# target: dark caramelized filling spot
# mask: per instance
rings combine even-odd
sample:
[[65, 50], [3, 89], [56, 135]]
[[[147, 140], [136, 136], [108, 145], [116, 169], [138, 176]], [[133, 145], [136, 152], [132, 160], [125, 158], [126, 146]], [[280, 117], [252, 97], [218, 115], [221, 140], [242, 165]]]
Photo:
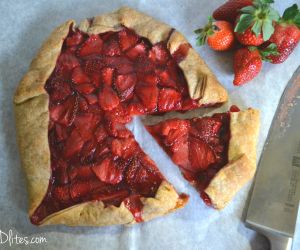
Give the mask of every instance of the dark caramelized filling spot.
[[228, 163], [228, 147], [230, 136], [229, 123], [230, 117], [228, 113], [223, 113], [221, 114], [216, 114], [211, 117], [195, 118], [189, 120], [175, 119], [168, 120], [152, 126], [147, 126], [148, 131], [152, 134], [157, 141], [165, 150], [172, 159], [174, 163], [178, 165], [184, 177], [196, 188], [207, 205], [211, 205], [210, 199], [204, 191], [207, 187], [212, 179], [220, 169]]
[[190, 45], [186, 44], [182, 45], [171, 55], [164, 42], [153, 45], [146, 39], [137, 35], [133, 30], [124, 27], [118, 32], [108, 32], [97, 35], [88, 35], [72, 28], [65, 40], [54, 70], [46, 83], [45, 88], [50, 98], [49, 107], [50, 117], [48, 137], [51, 155], [51, 167], [52, 173], [47, 193], [42, 202], [31, 217], [33, 223], [38, 224], [49, 215], [79, 203], [96, 200], [101, 201], [106, 205], [112, 205], [119, 206], [123, 200], [126, 207], [131, 211], [137, 222], [142, 221], [141, 211], [143, 206], [140, 197], [154, 197], [160, 185], [164, 178], [155, 165], [142, 150], [125, 124], [131, 121], [132, 115], [161, 113], [174, 110], [183, 111], [193, 109], [198, 107], [197, 101], [190, 99], [185, 78], [177, 63], [186, 57]]

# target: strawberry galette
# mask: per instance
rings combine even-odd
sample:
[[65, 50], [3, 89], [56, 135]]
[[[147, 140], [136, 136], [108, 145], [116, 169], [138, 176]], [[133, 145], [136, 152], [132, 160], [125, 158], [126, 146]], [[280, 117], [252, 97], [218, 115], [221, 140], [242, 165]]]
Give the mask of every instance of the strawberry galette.
[[[185, 111], [201, 107], [222, 104], [227, 100], [227, 93], [200, 57], [181, 34], [167, 25], [159, 22], [150, 17], [129, 8], [123, 8], [115, 12], [85, 20], [76, 28], [74, 21], [68, 21], [55, 29], [32, 62], [28, 72], [21, 81], [15, 96], [16, 123], [22, 164], [26, 172], [30, 202], [29, 215], [32, 223], [38, 225], [55, 224], [100, 226], [114, 224], [125, 224], [145, 221], [183, 207], [188, 199], [186, 195], [179, 195], [161, 173], [156, 165], [143, 151], [125, 125], [131, 121], [133, 115], [152, 114], [159, 114], [171, 111]], [[229, 115], [223, 115], [218, 126], [226, 128], [225, 138], [219, 139], [212, 134], [212, 140], [221, 140], [213, 153], [218, 159], [207, 159], [205, 164], [198, 156], [195, 147], [191, 147], [196, 156], [191, 162], [199, 161], [201, 166], [210, 162], [214, 165], [226, 164], [228, 160], [236, 160], [243, 163], [244, 156], [238, 159], [234, 159], [223, 157], [229, 136]], [[234, 149], [249, 156], [250, 162], [254, 164], [253, 152], [245, 153], [243, 145], [235, 145]], [[194, 139], [188, 139], [192, 146], [198, 139]], [[242, 121], [252, 123], [247, 117]], [[231, 135], [236, 131], [230, 128]], [[230, 118], [231, 125], [235, 118]], [[213, 201], [212, 195], [207, 192]]]
[[252, 109], [241, 111], [234, 106], [230, 112], [215, 114], [211, 117], [194, 118], [185, 120], [176, 118], [164, 121], [155, 125], [147, 126], [148, 130], [171, 158], [174, 163], [178, 165], [184, 177], [196, 188], [207, 205], [211, 205], [218, 209], [224, 208], [242, 186], [253, 177], [256, 167], [256, 147], [259, 128], [259, 111]]

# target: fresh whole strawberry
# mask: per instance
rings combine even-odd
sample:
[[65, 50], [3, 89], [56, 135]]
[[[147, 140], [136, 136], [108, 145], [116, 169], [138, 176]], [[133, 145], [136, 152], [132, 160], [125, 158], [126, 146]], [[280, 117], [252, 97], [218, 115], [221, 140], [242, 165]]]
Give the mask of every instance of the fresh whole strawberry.
[[213, 13], [213, 18], [217, 20], [222, 20], [227, 21], [233, 23], [238, 15], [240, 9], [244, 7], [252, 5], [253, 1], [254, 0], [228, 0], [228, 1], [216, 9]]
[[267, 57], [271, 55], [275, 55], [278, 54], [276, 44], [271, 44], [263, 50], [259, 50], [258, 48], [252, 46], [239, 49], [235, 52], [234, 57], [233, 63], [234, 73], [235, 74], [233, 84], [237, 86], [241, 85], [251, 80], [257, 76], [261, 70], [262, 66], [262, 60], [268, 60]]
[[197, 41], [197, 45], [202, 46], [200, 45], [204, 45], [207, 41], [207, 43], [213, 50], [220, 51], [224, 51], [229, 49], [233, 47], [234, 41], [234, 34], [232, 25], [228, 22], [224, 21], [216, 21], [209, 17], [209, 21], [207, 25], [202, 29], [199, 29], [195, 30], [195, 33], [198, 34]]
[[274, 32], [274, 22], [279, 19], [279, 15], [277, 11], [270, 6], [275, 1], [271, 0], [254, 0], [252, 6], [245, 7], [240, 10], [241, 14], [237, 18], [235, 28], [234, 30], [237, 38], [240, 43], [247, 46], [259, 46], [265, 41], [269, 40], [271, 36]]
[[257, 35], [254, 34], [251, 28], [252, 27], [248, 27], [243, 33], [236, 33], [236, 37], [239, 42], [244, 45], [249, 46], [258, 46], [262, 44], [263, 44], [264, 40], [262, 34], [260, 33]]
[[284, 62], [293, 51], [298, 44], [300, 39], [300, 11], [297, 5], [295, 4], [287, 9], [286, 9], [282, 17], [276, 25], [274, 34], [270, 38], [269, 42], [277, 45], [278, 50], [279, 54], [277, 55], [272, 55], [268, 57], [271, 63], [277, 64]]

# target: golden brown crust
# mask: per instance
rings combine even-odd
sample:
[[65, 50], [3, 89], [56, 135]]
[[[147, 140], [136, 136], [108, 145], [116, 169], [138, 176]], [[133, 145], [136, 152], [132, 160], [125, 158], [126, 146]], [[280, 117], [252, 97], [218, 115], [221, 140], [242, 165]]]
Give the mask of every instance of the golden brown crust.
[[237, 112], [230, 112], [230, 129], [231, 137], [229, 145], [229, 149], [228, 156], [230, 161], [234, 160], [240, 157], [242, 154], [246, 154], [250, 161], [256, 166], [256, 148], [258, 137], [260, 122], [260, 114], [258, 110], [254, 109], [246, 109], [248, 110]]
[[[68, 33], [71, 26], [76, 24], [71, 19], [55, 29], [44, 43], [31, 64], [29, 70], [20, 82], [14, 98], [18, 139], [22, 163], [27, 177], [29, 196], [29, 215], [31, 216], [41, 202], [47, 191], [51, 171], [50, 164], [50, 154], [48, 142], [48, 129], [49, 115], [48, 106], [49, 98], [44, 88], [46, 82], [54, 68], [64, 40]], [[90, 22], [84, 19], [78, 27], [83, 31], [89, 33], [100, 33], [108, 31], [117, 31], [123, 25], [133, 29], [141, 36], [146, 37], [154, 44], [161, 41], [166, 41], [171, 34], [172, 28], [144, 14], [129, 8], [125, 7], [115, 12], [96, 17]], [[123, 205], [119, 208], [115, 207], [104, 208], [103, 202], [87, 202], [61, 211], [46, 218], [42, 224], [92, 225], [126, 224], [132, 222], [133, 218], [131, 214]], [[208, 104], [226, 101], [227, 97], [226, 91], [220, 85], [203, 61], [194, 50], [190, 48], [187, 58], [181, 62], [180, 66], [186, 75], [192, 98], [202, 97], [201, 104]], [[160, 188], [155, 198], [143, 199], [144, 206], [143, 217], [145, 221], [177, 209], [185, 205], [187, 200], [181, 199], [171, 185], [165, 183]], [[172, 53], [183, 42], [188, 42], [178, 31], [171, 35], [168, 45]], [[200, 87], [200, 91], [194, 91]]]
[[[204, 105], [208, 105], [212, 104], [223, 103], [227, 101], [228, 97], [227, 92], [224, 88], [218, 81], [216, 77], [208, 67], [204, 61], [194, 49], [190, 48], [186, 57], [179, 64], [180, 68], [182, 69], [188, 84], [190, 97], [194, 99], [200, 99], [198, 104]], [[175, 52], [179, 47], [182, 44], [188, 43], [185, 37], [178, 31], [174, 31], [171, 35], [168, 43], [168, 47], [171, 53]]]
[[258, 137], [260, 120], [259, 122], [259, 111], [254, 109], [249, 109], [244, 111], [230, 113], [230, 128], [231, 138], [229, 142], [229, 146], [228, 157], [229, 163], [221, 169], [211, 181], [209, 185], [205, 190], [205, 192], [210, 198], [213, 206], [218, 209], [221, 209], [225, 207], [239, 190], [253, 177], [256, 169], [256, 146]]
[[22, 79], [19, 84], [15, 94], [14, 101], [17, 104], [26, 101], [26, 100], [42, 94], [46, 94], [44, 87], [47, 80], [55, 67], [57, 59], [60, 53], [63, 42], [69, 31], [70, 26], [75, 22], [71, 20], [61, 25], [54, 30], [49, 37], [43, 44], [39, 51], [31, 63], [30, 67], [28, 71]]
[[42, 221], [40, 225], [62, 224], [70, 226], [102, 226], [120, 224], [128, 224], [134, 222], [133, 216], [129, 210], [125, 207], [123, 203], [118, 207], [113, 206], [105, 207], [102, 201], [91, 201], [91, 202], [87, 202], [70, 207], [53, 214], [47, 217]]
[[181, 208], [184, 207], [188, 200], [189, 199], [182, 198], [178, 195], [173, 186], [168, 183], [165, 180], [160, 186], [154, 198], [142, 198], [142, 202], [144, 206], [142, 212], [142, 217], [144, 221], [147, 221], [152, 219], [158, 216], [161, 216], [170, 212]]
[[240, 158], [234, 161], [230, 162], [219, 171], [216, 175], [211, 181], [209, 185], [205, 190], [205, 193], [209, 196], [213, 206], [218, 209], [223, 209], [232, 199], [239, 190], [252, 178], [255, 171], [255, 166], [253, 166], [246, 155], [244, 153]]
[[[133, 216], [123, 203], [119, 207], [111, 206], [105, 207], [102, 201], [90, 201], [67, 208], [51, 215], [47, 217], [42, 221], [41, 225], [58, 224], [64, 224], [70, 226], [102, 226], [120, 224], [132, 224], [136, 223]], [[142, 217], [145, 222], [156, 217], [161, 216], [184, 206], [187, 201], [180, 198], [174, 188], [168, 183], [165, 180], [160, 186], [154, 198], [142, 198], [142, 202], [144, 205], [142, 212]], [[181, 202], [183, 203], [180, 207], [176, 205]]]
[[50, 155], [48, 143], [48, 125], [49, 121], [48, 102], [48, 95], [43, 94], [19, 104], [15, 104], [15, 109], [16, 123], [18, 142], [22, 165], [27, 178], [29, 198], [29, 215], [32, 215], [35, 210], [41, 202], [48, 188], [50, 176]]

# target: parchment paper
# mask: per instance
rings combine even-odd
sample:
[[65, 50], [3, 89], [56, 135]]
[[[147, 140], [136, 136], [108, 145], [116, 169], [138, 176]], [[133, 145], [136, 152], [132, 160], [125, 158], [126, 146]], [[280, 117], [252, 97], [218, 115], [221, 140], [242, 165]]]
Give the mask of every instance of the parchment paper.
[[[95, 0], [79, 1], [63, 0], [47, 1], [28, 1], [0, 1], [1, 18], [0, 23], [0, 71], [0, 223], [0, 248], [9, 249], [9, 242], [1, 243], [11, 228], [13, 236], [28, 237], [44, 236], [48, 242], [42, 244], [26, 245], [13, 243], [11, 249], [29, 248], [46, 249], [189, 249], [268, 249], [268, 244], [265, 238], [246, 228], [242, 221], [242, 215], [250, 184], [241, 190], [230, 205], [224, 211], [219, 212], [205, 206], [196, 191], [187, 184], [169, 158], [158, 146], [151, 136], [145, 131], [140, 118], [136, 118], [133, 123], [129, 125], [142, 147], [154, 160], [168, 179], [179, 191], [189, 193], [190, 201], [184, 209], [164, 217], [156, 219], [150, 222], [129, 227], [119, 226], [100, 228], [70, 228], [63, 226], [51, 226], [38, 228], [30, 224], [27, 215], [27, 195], [23, 173], [21, 169], [16, 143], [12, 102], [12, 97], [19, 80], [26, 71], [30, 62], [44, 39], [48, 36], [52, 29], [67, 19], [72, 18], [78, 21], [84, 18], [115, 10], [121, 6], [127, 5], [147, 13], [169, 24], [179, 30], [187, 37], [191, 44], [195, 47], [195, 37], [193, 30], [205, 24], [208, 16], [224, 0], [199, 0], [181, 1], [177, 0], [119, 1], [115, 0], [105, 1]], [[251, 107], [259, 108], [261, 112], [261, 129], [258, 150], [259, 156], [262, 149], [266, 136], [280, 97], [286, 84], [300, 63], [300, 45], [284, 64], [277, 65], [265, 64], [260, 75], [250, 83], [242, 87], [233, 87], [232, 82], [233, 78], [231, 53], [216, 53], [205, 47], [197, 48], [198, 51], [230, 93], [231, 102], [236, 104], [242, 108]], [[296, 1], [277, 1], [276, 7], [282, 11]], [[294, 249], [300, 249], [299, 218], [298, 220], [298, 232], [295, 237]], [[195, 116], [208, 111], [193, 111], [189, 116]], [[226, 106], [221, 110], [227, 110]]]

